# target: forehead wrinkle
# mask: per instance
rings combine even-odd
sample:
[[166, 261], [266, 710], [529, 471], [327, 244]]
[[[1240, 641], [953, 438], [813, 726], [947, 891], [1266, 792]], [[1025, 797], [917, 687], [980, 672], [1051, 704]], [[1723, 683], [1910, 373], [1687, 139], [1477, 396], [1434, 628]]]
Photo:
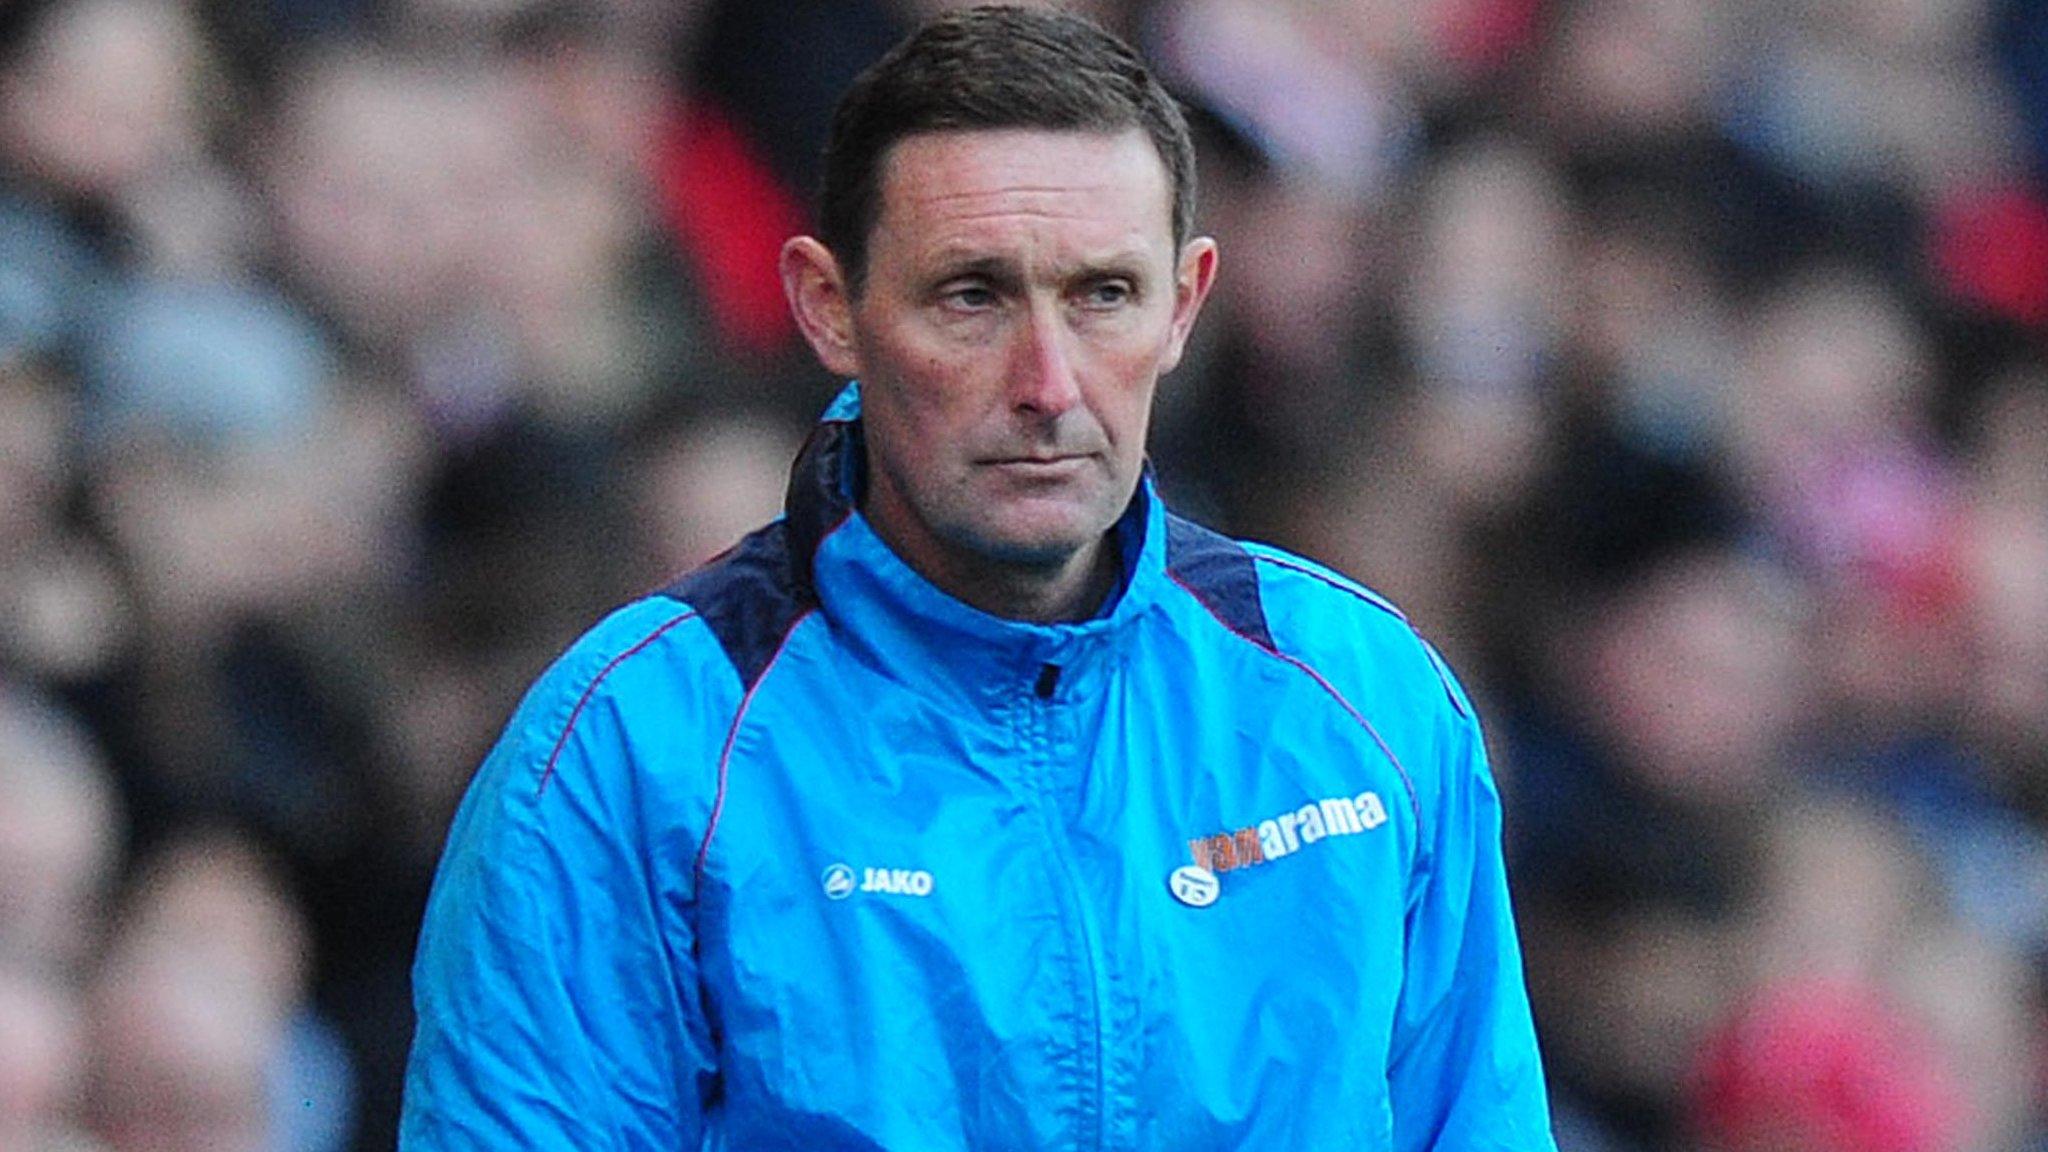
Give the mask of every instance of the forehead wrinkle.
[[987, 257], [1014, 258], [1033, 254], [1078, 253], [1088, 262], [1149, 259], [1157, 245], [1171, 241], [1162, 221], [1157, 238], [1151, 227], [1135, 221], [1103, 218], [1083, 207], [1069, 212], [1011, 205], [970, 213], [925, 214], [912, 208], [886, 215], [877, 231], [893, 233], [919, 260], [952, 261]]
[[1147, 228], [1125, 222], [1079, 220], [1086, 227], [1068, 228], [1078, 218], [1056, 214], [1026, 213], [994, 213], [973, 217], [955, 217], [929, 222], [909, 221], [902, 234], [917, 248], [928, 252], [955, 249], [985, 250], [991, 248], [1029, 247], [1058, 249], [1126, 247], [1139, 252], [1151, 248]]
[[[1093, 217], [1106, 189], [1113, 196], [1115, 186], [1106, 184], [1090, 189], [1029, 190], [1010, 188], [907, 197], [896, 211], [884, 211], [882, 223], [889, 223], [891, 216], [901, 216], [901, 223], [924, 229], [939, 229], [997, 221], [1016, 221], [1029, 224], [1053, 224]], [[1134, 225], [1132, 232], [1143, 230]]]
[[945, 242], [928, 251], [927, 257], [932, 265], [969, 271], [978, 269], [995, 270], [1027, 265], [1049, 265], [1056, 269], [1092, 270], [1143, 265], [1151, 256], [1142, 245], [1105, 245], [1071, 255], [1063, 253], [1026, 254], [1006, 249], [991, 249], [985, 245]]
[[951, 192], [926, 193], [915, 197], [927, 203], [942, 204], [957, 201], [1008, 195], [1061, 197], [1079, 195], [1093, 196], [1121, 190], [1126, 186], [1105, 180], [1089, 184], [1060, 183], [1056, 184], [1027, 184], [1004, 183], [985, 188], [972, 188]]

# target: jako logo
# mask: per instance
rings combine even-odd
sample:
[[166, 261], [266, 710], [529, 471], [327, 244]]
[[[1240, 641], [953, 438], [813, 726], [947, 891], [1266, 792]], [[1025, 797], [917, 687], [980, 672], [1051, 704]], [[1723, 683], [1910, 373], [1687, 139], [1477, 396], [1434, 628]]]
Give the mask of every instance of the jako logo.
[[868, 867], [865, 871], [860, 891], [924, 897], [929, 896], [934, 889], [934, 879], [931, 873], [925, 870], [893, 869]]
[[834, 863], [826, 869], [821, 878], [825, 894], [832, 900], [842, 900], [850, 896], [855, 889], [855, 876], [851, 867], [843, 863]]
[[1243, 867], [1267, 863], [1327, 837], [1354, 835], [1374, 830], [1387, 822], [1388, 816], [1379, 795], [1365, 791], [1354, 797], [1335, 797], [1309, 803], [1249, 827], [1188, 841], [1195, 864], [1219, 874]]

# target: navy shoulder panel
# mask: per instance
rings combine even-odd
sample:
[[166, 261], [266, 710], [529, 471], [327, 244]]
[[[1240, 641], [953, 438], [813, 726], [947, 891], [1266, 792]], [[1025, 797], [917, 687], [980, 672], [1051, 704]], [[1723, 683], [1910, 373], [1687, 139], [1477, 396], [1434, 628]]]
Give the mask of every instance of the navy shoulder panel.
[[1455, 710], [1463, 717], [1471, 718], [1474, 713], [1469, 700], [1442, 656], [1420, 633], [1400, 609], [1371, 589], [1323, 565], [1265, 546], [1254, 546], [1253, 553], [1256, 561], [1313, 580], [1391, 618], [1421, 649], [1440, 681]]
[[1264, 611], [1256, 565], [1251, 553], [1236, 541], [1171, 513], [1167, 514], [1166, 564], [1168, 575], [1201, 602], [1226, 627], [1270, 652], [1276, 649]]
[[1406, 615], [1391, 602], [1369, 588], [1325, 566], [1274, 548], [1261, 546], [1251, 550], [1257, 561], [1290, 571], [1320, 582], [1339, 592], [1389, 615], [1405, 625], [1411, 625]]
[[779, 521], [754, 532], [719, 557], [661, 589], [659, 594], [690, 605], [713, 632], [738, 674], [744, 691], [753, 687], [798, 619], [813, 606], [791, 579], [787, 524]]

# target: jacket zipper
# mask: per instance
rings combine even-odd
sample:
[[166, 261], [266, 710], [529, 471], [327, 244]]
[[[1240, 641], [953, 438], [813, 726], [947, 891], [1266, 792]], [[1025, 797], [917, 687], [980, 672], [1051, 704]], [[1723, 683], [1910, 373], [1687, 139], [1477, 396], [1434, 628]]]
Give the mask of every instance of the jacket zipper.
[[1095, 1128], [1094, 1148], [1105, 1151], [1109, 1146], [1110, 1120], [1107, 1097], [1106, 1045], [1104, 1035], [1109, 997], [1103, 983], [1104, 965], [1099, 956], [1100, 936], [1082, 886], [1070, 857], [1060, 806], [1048, 783], [1053, 767], [1049, 762], [1052, 737], [1048, 713], [1062, 670], [1058, 664], [1043, 663], [1032, 689], [1035, 698], [1031, 710], [1039, 770], [1036, 785], [1041, 811], [1054, 844], [1053, 857], [1071, 903], [1081, 936], [1080, 947], [1091, 1004], [1090, 1037], [1092, 1051]]

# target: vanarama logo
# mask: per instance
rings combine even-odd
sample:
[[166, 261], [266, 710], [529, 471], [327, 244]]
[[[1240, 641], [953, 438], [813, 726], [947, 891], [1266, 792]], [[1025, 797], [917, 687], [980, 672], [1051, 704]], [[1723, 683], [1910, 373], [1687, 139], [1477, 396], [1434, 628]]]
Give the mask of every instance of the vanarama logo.
[[1367, 791], [1352, 797], [1334, 797], [1311, 802], [1251, 826], [1188, 841], [1195, 864], [1218, 874], [1275, 860], [1328, 837], [1352, 835], [1376, 829], [1387, 822], [1388, 815], [1378, 793]]

